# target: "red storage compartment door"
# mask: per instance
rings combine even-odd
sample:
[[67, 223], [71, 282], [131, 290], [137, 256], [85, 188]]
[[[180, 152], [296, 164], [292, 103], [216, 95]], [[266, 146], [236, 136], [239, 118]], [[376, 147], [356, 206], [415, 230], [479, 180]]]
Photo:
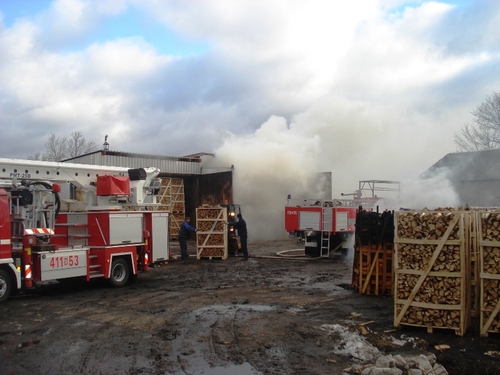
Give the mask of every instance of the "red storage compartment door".
[[7, 193], [4, 189], [0, 189], [0, 258], [3, 259], [12, 257], [11, 250], [11, 229], [10, 216], [9, 199]]
[[130, 181], [128, 176], [97, 176], [97, 189], [96, 193], [98, 196], [119, 195], [130, 195]]

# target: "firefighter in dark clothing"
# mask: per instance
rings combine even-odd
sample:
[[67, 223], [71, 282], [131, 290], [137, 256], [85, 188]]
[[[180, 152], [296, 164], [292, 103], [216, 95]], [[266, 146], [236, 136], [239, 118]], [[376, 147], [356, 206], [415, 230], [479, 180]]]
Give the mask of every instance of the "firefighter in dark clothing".
[[238, 221], [229, 225], [232, 225], [238, 231], [238, 235], [240, 238], [241, 245], [241, 249], [243, 253], [243, 259], [241, 260], [248, 260], [247, 237], [247, 228], [245, 220], [243, 219], [241, 213], [237, 214]]
[[191, 232], [195, 232], [197, 230], [189, 224], [190, 222], [190, 217], [185, 217], [184, 221], [180, 227], [178, 235], [178, 239], [181, 251], [181, 259], [184, 260], [188, 259], [187, 246], [187, 239], [188, 239]]

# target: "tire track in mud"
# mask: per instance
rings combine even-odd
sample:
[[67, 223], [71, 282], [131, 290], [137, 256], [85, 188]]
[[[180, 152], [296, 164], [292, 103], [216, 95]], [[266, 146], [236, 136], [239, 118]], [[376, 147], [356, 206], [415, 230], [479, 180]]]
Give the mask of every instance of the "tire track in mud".
[[219, 315], [219, 317], [211, 328], [211, 344], [214, 352], [221, 361], [228, 363], [239, 363], [248, 362], [248, 359], [243, 354], [241, 349], [238, 344], [238, 337], [235, 331], [235, 323], [238, 313], [242, 311], [240, 307], [235, 307], [235, 310], [228, 310]]
[[[248, 318], [254, 315], [256, 311], [270, 311], [275, 309], [271, 307], [243, 305], [214, 305], [205, 307], [186, 313], [185, 323], [182, 327], [190, 327], [182, 330], [172, 343], [172, 351], [177, 354], [178, 367], [186, 374], [232, 374], [236, 373], [244, 375], [263, 374], [258, 370], [267, 367], [266, 363], [271, 359], [261, 355], [253, 356], [253, 349], [248, 352], [253, 359], [247, 358], [247, 350], [240, 347], [240, 338], [252, 341], [250, 347], [255, 347], [254, 338], [245, 334], [237, 332], [239, 326], [249, 326]], [[280, 367], [285, 368], [287, 363], [283, 362]], [[258, 359], [257, 364], [253, 363], [254, 359]], [[266, 371], [265, 373], [272, 374], [273, 372]], [[256, 346], [265, 347], [258, 344]]]

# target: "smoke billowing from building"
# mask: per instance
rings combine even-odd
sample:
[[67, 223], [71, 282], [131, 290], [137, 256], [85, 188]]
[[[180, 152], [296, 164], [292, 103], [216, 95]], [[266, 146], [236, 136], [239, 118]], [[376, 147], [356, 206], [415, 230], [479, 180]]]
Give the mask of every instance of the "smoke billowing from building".
[[246, 136], [237, 136], [233, 134], [228, 134], [222, 146], [215, 153], [216, 157], [215, 162], [221, 165], [234, 165], [233, 181], [234, 195], [234, 201], [242, 206], [243, 216], [247, 221], [249, 229], [249, 236], [254, 239], [265, 239], [286, 238], [286, 233], [284, 229], [284, 208], [288, 194], [292, 196], [302, 196], [318, 189], [312, 184], [316, 179], [320, 146], [319, 137], [304, 137], [286, 123], [284, 118], [273, 116], [266, 122], [253, 134]]
[[[404, 204], [410, 207], [452, 206], [455, 194], [444, 177], [420, 182], [417, 177], [438, 159], [422, 151], [440, 144], [442, 149], [446, 143], [432, 136], [434, 120], [418, 114], [407, 113], [404, 109], [381, 104], [375, 105], [329, 97], [317, 103], [306, 111], [293, 117], [292, 122], [278, 116], [272, 116], [252, 134], [243, 135], [227, 134], [222, 145], [215, 152], [215, 163], [221, 166], [234, 165], [234, 202], [242, 205], [244, 218], [248, 221], [250, 237], [254, 239], [286, 238], [287, 234], [284, 230], [284, 208], [287, 196], [297, 197], [318, 198], [324, 188], [318, 181], [318, 173], [331, 172], [333, 199], [340, 198], [342, 193], [350, 193], [357, 189], [359, 180], [394, 180], [403, 182], [403, 197], [408, 197]], [[413, 126], [420, 131], [412, 132]]]

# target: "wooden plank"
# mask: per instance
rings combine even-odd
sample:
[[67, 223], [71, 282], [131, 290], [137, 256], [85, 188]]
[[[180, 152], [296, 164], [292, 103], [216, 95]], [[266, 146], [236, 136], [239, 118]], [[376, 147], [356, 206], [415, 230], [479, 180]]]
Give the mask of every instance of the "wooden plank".
[[[377, 259], [379, 255], [380, 251], [380, 247], [377, 247], [377, 251], [375, 253], [374, 258], [375, 258], [372, 262], [371, 266], [367, 275], [366, 276], [365, 282], [362, 288], [361, 289], [361, 293], [364, 294], [365, 292], [373, 272], [375, 266], [377, 262]], [[376, 290], [378, 290], [378, 285], [376, 285]], [[378, 277], [376, 277], [377, 282], [378, 281]], [[377, 269], [378, 271], [378, 266]]]
[[[422, 302], [417, 302], [413, 301], [410, 306], [429, 309], [444, 310], [455, 310], [459, 311], [463, 308], [463, 304], [450, 305], [452, 304], [437, 304]], [[399, 304], [403, 304], [403, 303], [408, 300], [404, 299], [395, 299], [395, 303]]]

